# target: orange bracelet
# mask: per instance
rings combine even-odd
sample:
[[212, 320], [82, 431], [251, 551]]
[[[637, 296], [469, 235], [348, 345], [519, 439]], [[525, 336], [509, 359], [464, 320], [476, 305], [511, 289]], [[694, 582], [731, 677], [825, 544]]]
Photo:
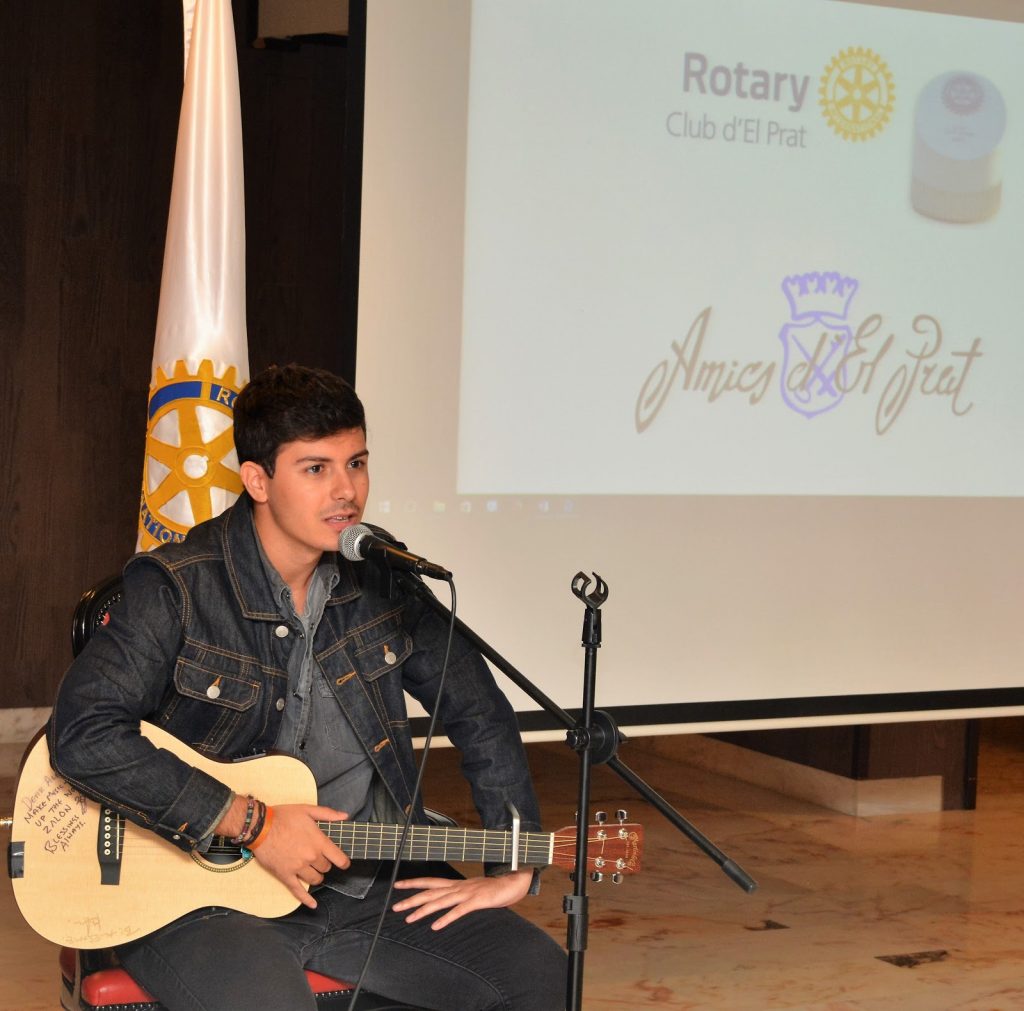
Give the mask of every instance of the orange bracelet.
[[248, 843], [246, 848], [252, 851], [259, 847], [266, 838], [273, 819], [273, 809], [269, 804], [266, 808], [265, 818], [257, 836]]

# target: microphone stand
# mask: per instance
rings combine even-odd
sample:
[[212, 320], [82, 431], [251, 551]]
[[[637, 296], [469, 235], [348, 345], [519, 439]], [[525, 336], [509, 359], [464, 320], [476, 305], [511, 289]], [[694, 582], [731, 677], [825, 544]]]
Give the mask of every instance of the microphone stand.
[[[596, 586], [593, 592], [587, 592], [590, 581], [581, 571], [572, 580], [572, 593], [585, 604], [581, 643], [585, 650], [582, 714], [580, 723], [567, 733], [567, 743], [580, 755], [578, 799], [576, 817], [576, 851], [573, 894], [563, 897], [563, 909], [567, 917], [567, 942], [568, 960], [566, 1002], [566, 1011], [578, 1011], [582, 1006], [584, 952], [587, 946], [589, 901], [586, 894], [587, 880], [587, 829], [590, 800], [590, 773], [592, 761], [601, 762], [613, 757], [620, 736], [613, 724], [610, 735], [596, 733], [594, 704], [596, 681], [596, 654], [601, 645], [601, 606], [608, 597], [607, 585], [595, 572]], [[594, 871], [595, 880], [601, 880], [601, 872]]]
[[[616, 756], [618, 744], [624, 739], [610, 714], [594, 708], [596, 673], [596, 651], [601, 645], [600, 607], [607, 598], [607, 586], [597, 574], [595, 591], [588, 593], [589, 579], [580, 571], [572, 580], [572, 591], [585, 605], [582, 645], [586, 651], [583, 706], [580, 722], [576, 720], [543, 692], [488, 643], [460, 619], [454, 621], [456, 630], [515, 685], [567, 729], [566, 743], [580, 754], [580, 782], [577, 815], [577, 850], [574, 894], [564, 898], [564, 909], [569, 918], [568, 945], [570, 961], [567, 985], [568, 1010], [573, 1011], [581, 1007], [583, 950], [586, 946], [586, 826], [589, 804], [590, 770], [592, 764], [605, 764], [638, 793], [705, 854], [739, 887], [749, 894], [756, 890], [758, 884], [738, 864], [727, 856], [651, 787]], [[420, 579], [402, 572], [394, 572], [405, 586], [447, 622], [451, 620], [451, 613]]]

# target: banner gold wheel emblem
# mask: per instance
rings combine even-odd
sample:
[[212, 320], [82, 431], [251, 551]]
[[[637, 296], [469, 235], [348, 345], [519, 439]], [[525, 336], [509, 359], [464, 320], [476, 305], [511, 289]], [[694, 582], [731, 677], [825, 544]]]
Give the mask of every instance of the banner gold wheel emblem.
[[218, 378], [212, 362], [204, 360], [193, 374], [182, 361], [176, 363], [169, 377], [159, 367], [150, 391], [143, 486], [140, 510], [139, 548], [146, 551], [163, 543], [182, 540], [191, 526], [213, 517], [242, 493], [233, 438], [233, 403], [240, 389], [236, 368], [230, 366]]

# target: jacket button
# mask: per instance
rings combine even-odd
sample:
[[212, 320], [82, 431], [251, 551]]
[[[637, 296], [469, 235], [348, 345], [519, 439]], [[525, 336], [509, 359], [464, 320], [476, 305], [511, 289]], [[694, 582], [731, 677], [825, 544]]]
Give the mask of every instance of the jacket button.
[[275, 635], [279, 638], [283, 638], [288, 636], [290, 630], [287, 625], [282, 624], [275, 627]]
[[215, 684], [209, 686], [205, 694], [211, 699], [217, 699], [221, 693], [221, 689]]
[[279, 698], [275, 704], [276, 709], [280, 712], [285, 708], [286, 703], [284, 698]]
[[387, 664], [391, 665], [395, 663], [397, 659], [396, 655], [393, 651], [389, 650], [384, 654], [384, 659]]

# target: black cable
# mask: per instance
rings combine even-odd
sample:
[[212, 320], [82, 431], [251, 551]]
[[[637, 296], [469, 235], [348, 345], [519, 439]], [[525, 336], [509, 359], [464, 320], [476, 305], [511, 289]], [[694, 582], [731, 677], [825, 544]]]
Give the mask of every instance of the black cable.
[[455, 628], [456, 592], [453, 579], [447, 579], [451, 594], [450, 616], [446, 648], [432, 713], [427, 732], [411, 801], [401, 834], [388, 888], [368, 952], [348, 1004], [348, 1011], [354, 1011], [386, 917], [390, 907], [406, 841], [421, 793], [423, 778], [440, 708]]

